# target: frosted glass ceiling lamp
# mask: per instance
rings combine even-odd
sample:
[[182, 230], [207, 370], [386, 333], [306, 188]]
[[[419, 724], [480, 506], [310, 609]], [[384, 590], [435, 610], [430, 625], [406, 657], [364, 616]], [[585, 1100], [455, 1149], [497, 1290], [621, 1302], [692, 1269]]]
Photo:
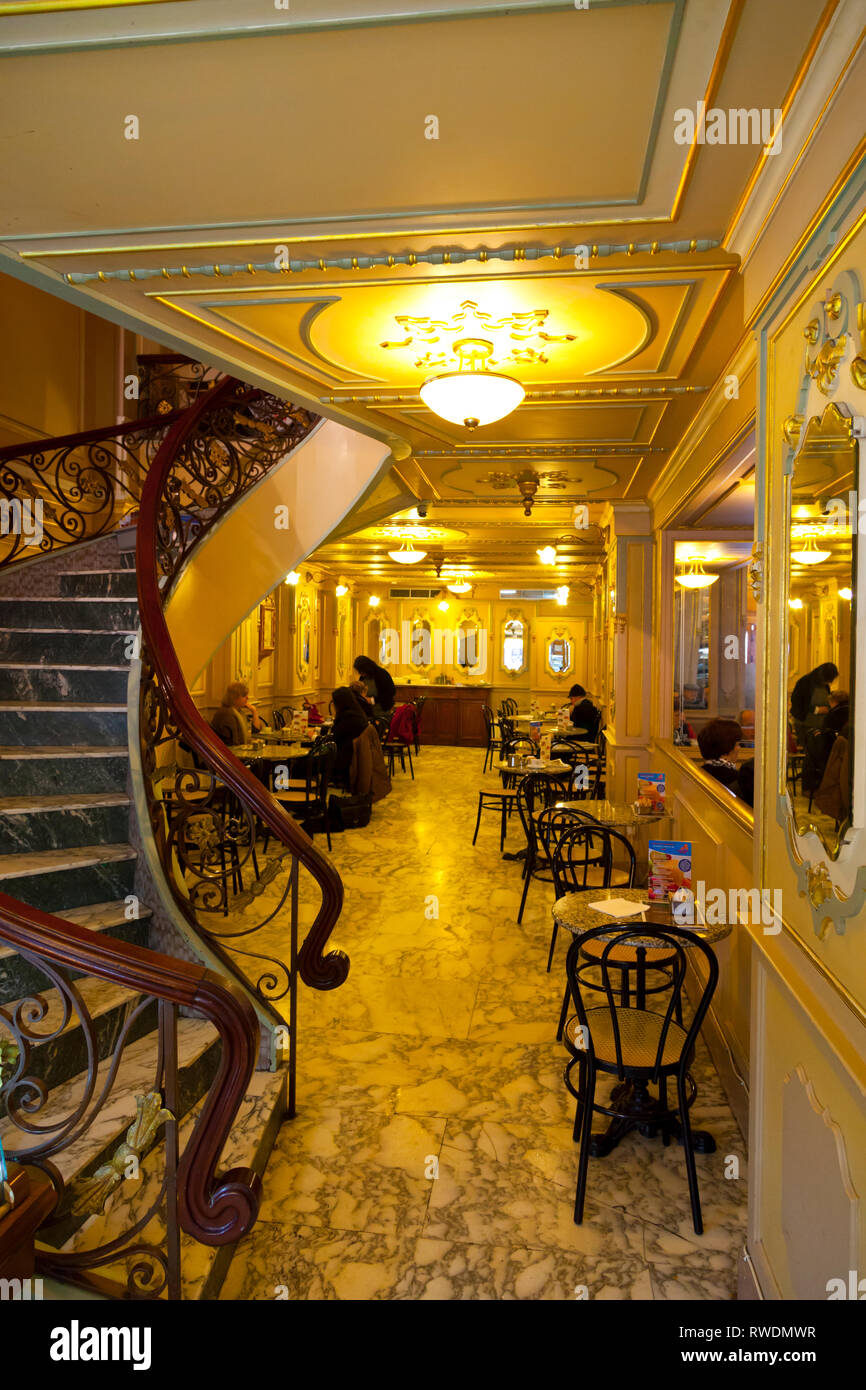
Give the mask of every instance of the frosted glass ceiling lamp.
[[557, 562], [557, 551], [555, 546], [547, 546], [536, 551], [541, 563], [548, 566], [554, 566]]
[[422, 561], [426, 557], [427, 551], [414, 549], [410, 538], [405, 536], [399, 550], [392, 550], [387, 553], [394, 562], [407, 565], [416, 564]]
[[456, 595], [467, 593], [471, 590], [472, 586], [468, 581], [457, 581], [446, 585], [449, 592]]
[[459, 363], [458, 371], [427, 378], [421, 386], [419, 393], [423, 402], [433, 413], [450, 422], [463, 425], [470, 430], [499, 420], [513, 412], [525, 397], [525, 389], [514, 378], [487, 370], [486, 363], [493, 353], [493, 345], [483, 340], [466, 338], [453, 344]]
[[791, 550], [791, 558], [800, 564], [811, 565], [822, 563], [831, 557], [832, 552], [817, 549], [814, 537], [809, 537], [805, 542], [803, 548], [797, 551]]
[[703, 567], [703, 559], [699, 557], [692, 557], [688, 560], [683, 562], [686, 566], [685, 573], [676, 576], [676, 582], [687, 589], [699, 589], [708, 587], [717, 581], [719, 577], [717, 574], [711, 575], [706, 573]]

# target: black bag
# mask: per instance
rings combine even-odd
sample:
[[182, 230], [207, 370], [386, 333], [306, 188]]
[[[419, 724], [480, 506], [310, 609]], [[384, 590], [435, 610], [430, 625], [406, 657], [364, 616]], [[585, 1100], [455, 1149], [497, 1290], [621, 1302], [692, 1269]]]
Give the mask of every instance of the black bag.
[[362, 828], [368, 825], [371, 818], [372, 796], [368, 794], [363, 796], [353, 795], [342, 797], [330, 795], [328, 805], [329, 816], [332, 832], [356, 828]]

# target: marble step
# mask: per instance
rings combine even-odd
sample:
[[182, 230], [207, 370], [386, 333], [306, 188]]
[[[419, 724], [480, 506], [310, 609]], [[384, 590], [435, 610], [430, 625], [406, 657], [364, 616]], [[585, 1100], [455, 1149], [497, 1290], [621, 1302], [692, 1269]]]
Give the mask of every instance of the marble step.
[[[219, 1172], [237, 1168], [251, 1168], [262, 1178], [286, 1113], [286, 1070], [254, 1073], [221, 1157]], [[142, 1218], [157, 1198], [164, 1175], [164, 1143], [158, 1143], [141, 1163], [140, 1178], [127, 1180], [107, 1203], [105, 1212], [90, 1217], [66, 1243], [63, 1250], [89, 1249], [120, 1237], [135, 1219]], [[216, 1299], [238, 1247], [234, 1246], [212, 1247], [203, 1245], [181, 1232], [181, 1274], [184, 1301]], [[162, 1249], [166, 1226], [161, 1214], [155, 1214], [140, 1237]], [[179, 1149], [183, 1151], [203, 1105], [202, 1099], [179, 1125]], [[101, 1267], [100, 1273], [116, 1284], [119, 1297], [126, 1284], [127, 1271], [122, 1261], [115, 1265]]]
[[136, 601], [97, 596], [85, 598], [60, 597], [48, 598], [0, 598], [0, 628], [17, 629], [46, 632], [61, 630], [84, 632], [102, 631], [121, 632], [133, 631], [138, 626], [138, 607]]
[[43, 794], [121, 792], [126, 789], [129, 771], [128, 746], [125, 738], [123, 744], [112, 747], [80, 745], [71, 747], [37, 746], [0, 747], [0, 797], [10, 797]]
[[[133, 1014], [142, 995], [114, 983], [89, 976], [76, 979], [76, 990], [90, 1019], [87, 1032], [81, 1016], [51, 981], [51, 977], [43, 973], [38, 987], [39, 1019], [31, 1028], [43, 1041], [32, 1041], [26, 1071], [27, 1075], [41, 1079], [48, 1090], [52, 1090], [87, 1070], [89, 1038], [97, 1058], [101, 1061], [114, 1053], [124, 1026]], [[153, 1031], [158, 1023], [156, 1000], [151, 1000], [129, 1024], [128, 1038], [130, 1042]], [[14, 1016], [16, 1010], [32, 1002], [32, 995], [27, 994], [4, 1002], [6, 1015]], [[0, 1100], [0, 1117], [6, 1117], [6, 1107]], [[61, 1027], [68, 1010], [65, 1026]]]
[[[127, 1045], [120, 1056], [114, 1081], [94, 1122], [68, 1146], [51, 1157], [68, 1187], [75, 1180], [92, 1176], [101, 1165], [112, 1157], [136, 1117], [136, 1097], [154, 1090], [158, 1055], [158, 1037], [155, 1030]], [[182, 1119], [207, 1092], [217, 1073], [221, 1044], [216, 1030], [204, 1019], [179, 1017], [177, 1023], [178, 1083], [178, 1119]], [[74, 1112], [81, 1100], [87, 1074], [81, 1073], [53, 1089], [39, 1116], [41, 1125]], [[40, 1240], [58, 1250], [83, 1223], [81, 1218], [63, 1214], [55, 1223], [40, 1230]], [[0, 1122], [0, 1136], [8, 1157], [12, 1157], [30, 1142], [5, 1116]], [[97, 1065], [94, 1096], [100, 1096], [115, 1058], [107, 1057]]]
[[87, 665], [34, 665], [0, 661], [0, 701], [34, 701], [39, 702], [69, 700], [76, 702], [119, 704], [126, 702], [129, 671], [129, 664], [107, 666], [99, 664]]
[[108, 666], [128, 664], [131, 657], [131, 633], [114, 632], [51, 630], [47, 631], [11, 630], [0, 629], [0, 660], [40, 665], [57, 665], [83, 663]]
[[118, 746], [124, 744], [127, 738], [127, 704], [113, 705], [67, 701], [63, 702], [0, 702], [0, 746], [49, 746], [52, 742], [64, 747], [80, 744]]
[[0, 798], [0, 855], [92, 844], [121, 842], [129, 832], [129, 800], [123, 793], [106, 793], [86, 794], [64, 793], [41, 796], [25, 796]]
[[133, 893], [136, 852], [129, 844], [118, 843], [49, 850], [0, 856], [0, 890], [13, 898], [51, 913], [63, 914], [66, 910], [125, 897]]
[[[146, 946], [148, 942], [148, 923], [152, 914], [150, 908], [144, 904], [137, 905], [137, 918], [128, 918], [127, 913], [130, 909], [124, 898], [58, 911], [58, 916], [89, 929], [135, 945]], [[0, 943], [0, 1003], [29, 994], [44, 987], [44, 974], [38, 965], [20, 954], [13, 948]], [[78, 972], [69, 972], [69, 978], [78, 978]]]
[[64, 597], [91, 596], [137, 598], [137, 575], [134, 569], [89, 570], [62, 574], [60, 578], [60, 593]]

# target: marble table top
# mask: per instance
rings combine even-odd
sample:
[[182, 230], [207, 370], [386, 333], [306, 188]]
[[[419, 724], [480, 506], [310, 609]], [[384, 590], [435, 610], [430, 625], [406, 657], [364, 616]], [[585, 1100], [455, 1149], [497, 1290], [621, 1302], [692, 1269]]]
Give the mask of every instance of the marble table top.
[[552, 776], [559, 775], [565, 777], [570, 776], [572, 770], [569, 765], [559, 760], [543, 760], [538, 759], [537, 765], [524, 767], [510, 767], [506, 761], [499, 761], [498, 768], [501, 773], [515, 775], [521, 777], [534, 773], [540, 773]]
[[[709, 944], [720, 941], [731, 933], [730, 924], [710, 925], [705, 923], [694, 927], [673, 922], [669, 905], [664, 903], [649, 903], [645, 889], [637, 888], [589, 888], [584, 891], [567, 894], [554, 903], [553, 912], [557, 922], [577, 935], [601, 926], [610, 925], [611, 935], [634, 918], [613, 918], [591, 907], [590, 903], [613, 899], [625, 899], [636, 903], [636, 917], [640, 920], [640, 909], [646, 907], [648, 915], [652, 913], [659, 926], [669, 925], [685, 930]], [[623, 940], [621, 944], [633, 946], [664, 947], [665, 943], [650, 935], [641, 933]], [[610, 939], [605, 935], [599, 939]]]
[[260, 760], [292, 760], [307, 757], [311, 751], [310, 747], [299, 743], [284, 743], [280, 744], [266, 743], [260, 750], [253, 744], [237, 745], [231, 746], [231, 751], [243, 762], [252, 762]]
[[564, 800], [556, 802], [556, 809], [572, 809], [585, 812], [601, 823], [610, 827], [631, 829], [643, 823], [653, 824], [668, 818], [668, 813], [638, 814], [629, 803], [612, 802], [608, 800], [591, 798], [583, 800]]

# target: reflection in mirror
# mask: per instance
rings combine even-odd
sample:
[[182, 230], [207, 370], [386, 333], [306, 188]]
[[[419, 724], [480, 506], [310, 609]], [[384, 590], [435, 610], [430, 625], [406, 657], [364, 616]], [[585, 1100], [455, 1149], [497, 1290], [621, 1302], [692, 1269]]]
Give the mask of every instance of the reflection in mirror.
[[675, 647], [676, 657], [675, 712], [685, 715], [688, 710], [706, 710], [709, 704], [708, 695], [710, 659], [710, 588], [683, 588], [677, 585], [675, 597]]
[[525, 636], [525, 630], [524, 623], [515, 617], [506, 621], [503, 628], [503, 642], [502, 665], [505, 670], [514, 673], [520, 673], [524, 670]]
[[856, 506], [858, 455], [851, 420], [833, 404], [806, 424], [794, 462], [791, 485], [789, 609], [787, 759], [786, 783], [798, 833], [815, 830], [831, 858], [838, 855], [851, 816], [854, 712], [854, 598], [856, 591], [857, 539], [850, 508]]
[[476, 666], [480, 660], [480, 625], [476, 622], [467, 618], [460, 623], [457, 635], [457, 665], [464, 669]]
[[547, 657], [549, 669], [555, 674], [561, 674], [567, 672], [571, 666], [571, 644], [566, 638], [558, 637], [549, 639], [547, 646]]
[[378, 664], [382, 664], [382, 659], [384, 640], [383, 623], [378, 619], [374, 618], [369, 621], [367, 631], [367, 655]]
[[410, 652], [410, 663], [414, 668], [419, 670], [429, 667], [432, 661], [432, 632], [431, 625], [428, 619], [416, 614], [412, 621]]

